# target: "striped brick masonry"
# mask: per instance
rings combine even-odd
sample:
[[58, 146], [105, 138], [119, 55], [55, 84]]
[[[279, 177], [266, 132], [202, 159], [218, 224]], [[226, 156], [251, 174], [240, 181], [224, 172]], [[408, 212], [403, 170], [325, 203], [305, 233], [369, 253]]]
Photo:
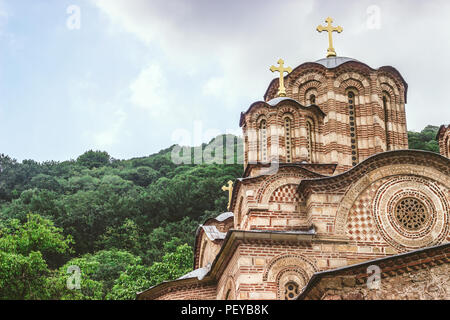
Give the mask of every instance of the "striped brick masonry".
[[440, 153], [442, 155], [448, 158], [450, 158], [450, 125], [442, 125], [439, 130], [437, 135], [437, 139], [439, 143]]
[[[408, 150], [405, 107], [408, 86], [398, 71], [391, 66], [374, 69], [354, 59], [338, 57], [300, 65], [285, 77], [286, 97], [277, 97], [278, 78], [271, 82], [262, 101], [254, 103], [241, 116], [240, 122], [244, 135], [245, 160], [243, 177], [234, 182], [229, 212], [207, 221], [197, 229], [194, 253], [194, 271], [174, 281], [165, 282], [138, 294], [137, 299], [292, 299], [298, 296], [302, 299], [448, 299], [449, 272], [448, 245], [450, 238], [450, 126], [442, 126], [438, 135], [441, 153]], [[368, 277], [366, 263], [380, 265], [382, 283], [378, 291], [368, 290], [364, 282]], [[276, 170], [267, 172], [275, 162]]]

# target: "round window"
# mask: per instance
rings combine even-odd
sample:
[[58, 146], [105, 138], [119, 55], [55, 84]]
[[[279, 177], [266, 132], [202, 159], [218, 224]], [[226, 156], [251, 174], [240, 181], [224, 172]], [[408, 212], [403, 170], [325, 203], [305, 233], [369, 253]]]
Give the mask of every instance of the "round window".
[[395, 208], [395, 216], [400, 225], [410, 231], [416, 231], [422, 228], [428, 222], [429, 216], [427, 209], [423, 202], [415, 198], [408, 197], [400, 200], [397, 204]]

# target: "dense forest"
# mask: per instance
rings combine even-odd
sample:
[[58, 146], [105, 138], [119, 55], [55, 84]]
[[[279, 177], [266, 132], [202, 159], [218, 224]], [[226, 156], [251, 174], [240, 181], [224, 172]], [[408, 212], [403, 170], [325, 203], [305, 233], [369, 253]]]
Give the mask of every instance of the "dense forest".
[[[0, 299], [135, 299], [135, 294], [165, 280], [175, 279], [192, 270], [194, 236], [198, 223], [226, 211], [227, 195], [221, 189], [222, 185], [241, 176], [243, 171], [242, 164], [175, 165], [171, 159], [172, 147], [151, 156], [126, 160], [113, 159], [107, 152], [89, 151], [71, 161], [38, 163], [32, 160], [18, 162], [5, 155], [0, 155]], [[408, 132], [410, 148], [438, 152], [438, 145], [435, 139], [438, 127], [428, 126], [421, 132]], [[224, 140], [226, 136], [220, 136], [195, 150], [204, 150], [213, 144]], [[242, 140], [233, 136], [235, 150], [241, 148]], [[222, 158], [227, 159], [226, 150]]]

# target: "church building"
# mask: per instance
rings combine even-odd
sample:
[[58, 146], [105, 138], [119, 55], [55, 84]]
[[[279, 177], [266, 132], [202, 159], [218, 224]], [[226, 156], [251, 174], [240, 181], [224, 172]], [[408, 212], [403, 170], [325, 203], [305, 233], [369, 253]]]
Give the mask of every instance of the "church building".
[[230, 192], [229, 211], [207, 221], [198, 228], [195, 241], [194, 271], [176, 280], [162, 283], [137, 294], [137, 299], [206, 299], [235, 300], [268, 299], [450, 299], [450, 126], [441, 126], [438, 135], [441, 154], [408, 149], [408, 142], [405, 106], [407, 102], [408, 84], [397, 69], [391, 66], [383, 66], [375, 69], [356, 59], [336, 56], [332, 41], [332, 32], [342, 32], [342, 27], [332, 27], [332, 18], [327, 18], [327, 25], [317, 27], [329, 35], [328, 57], [317, 61], [304, 63], [293, 69], [285, 67], [282, 59], [270, 69], [281, 74], [269, 84], [262, 101], [255, 102], [241, 113], [240, 122], [244, 138], [244, 172], [242, 177], [224, 189]]

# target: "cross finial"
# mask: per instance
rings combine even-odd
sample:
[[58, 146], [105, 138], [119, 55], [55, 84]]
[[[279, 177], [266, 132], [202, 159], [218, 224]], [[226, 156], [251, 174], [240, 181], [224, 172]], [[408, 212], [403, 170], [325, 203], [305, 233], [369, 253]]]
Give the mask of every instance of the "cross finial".
[[277, 71], [280, 73], [279, 84], [278, 96], [281, 97], [285, 97], [286, 95], [286, 90], [284, 86], [284, 74], [285, 72], [290, 73], [292, 72], [292, 68], [290, 67], [284, 68], [284, 60], [280, 58], [277, 63], [279, 64], [279, 67], [276, 67], [272, 65], [270, 69], [272, 72], [276, 72]]
[[229, 211], [231, 204], [232, 195], [233, 189], [233, 183], [232, 181], [228, 181], [228, 187], [224, 186], [222, 188], [223, 191], [228, 191], [229, 193], [229, 199], [227, 208]]
[[328, 32], [329, 40], [329, 47], [327, 51], [327, 58], [336, 56], [336, 53], [334, 47], [333, 49], [333, 45], [332, 32], [336, 32], [340, 33], [344, 30], [341, 26], [335, 27], [332, 26], [333, 18], [329, 17], [324, 21], [328, 24], [325, 27], [321, 25], [318, 26], [317, 29], [318, 32], [326, 31]]

